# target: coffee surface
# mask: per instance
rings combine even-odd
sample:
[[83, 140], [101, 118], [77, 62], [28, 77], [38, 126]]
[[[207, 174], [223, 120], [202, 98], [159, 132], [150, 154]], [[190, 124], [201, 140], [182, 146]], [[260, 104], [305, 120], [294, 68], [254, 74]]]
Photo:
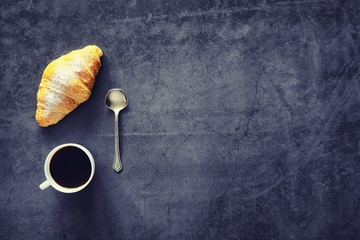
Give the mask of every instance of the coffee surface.
[[67, 188], [75, 188], [85, 184], [90, 177], [91, 173], [91, 164], [88, 157], [86, 153], [80, 149], [76, 147], [71, 146], [67, 146], [58, 150], [53, 156], [50, 162], [50, 172], [54, 180], [60, 185]]

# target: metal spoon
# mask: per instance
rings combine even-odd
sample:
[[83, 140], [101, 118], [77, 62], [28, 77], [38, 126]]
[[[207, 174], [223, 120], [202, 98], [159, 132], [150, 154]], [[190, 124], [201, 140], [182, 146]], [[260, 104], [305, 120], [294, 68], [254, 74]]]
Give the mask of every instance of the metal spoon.
[[119, 140], [118, 119], [119, 112], [123, 109], [128, 105], [128, 101], [124, 92], [122, 89], [115, 88], [109, 90], [105, 98], [105, 103], [108, 108], [114, 111], [115, 115], [115, 155], [114, 159], [113, 168], [116, 172], [119, 172], [122, 168], [121, 160], [120, 157]]

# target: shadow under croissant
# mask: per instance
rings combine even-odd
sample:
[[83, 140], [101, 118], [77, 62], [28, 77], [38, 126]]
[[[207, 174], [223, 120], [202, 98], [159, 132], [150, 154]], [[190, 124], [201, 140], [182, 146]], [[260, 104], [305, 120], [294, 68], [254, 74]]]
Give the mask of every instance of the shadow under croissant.
[[108, 75], [108, 71], [104, 64], [106, 65], [107, 57], [103, 56], [101, 59], [102, 65], [98, 74], [96, 77], [96, 81], [93, 88], [89, 99], [81, 104], [57, 123], [44, 128], [40, 127], [41, 134], [45, 135], [49, 139], [56, 140], [57, 143], [75, 141], [79, 141], [79, 137], [83, 136], [87, 133], [94, 131], [94, 127], [95, 128], [100, 125], [99, 122], [104, 117], [104, 113], [108, 110], [104, 104], [104, 100], [106, 92], [106, 76]]

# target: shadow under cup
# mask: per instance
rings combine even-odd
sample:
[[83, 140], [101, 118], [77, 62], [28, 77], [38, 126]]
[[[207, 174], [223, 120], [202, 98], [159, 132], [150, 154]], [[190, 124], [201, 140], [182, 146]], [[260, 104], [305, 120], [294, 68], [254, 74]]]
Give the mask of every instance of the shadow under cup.
[[94, 174], [95, 169], [95, 165], [94, 160], [90, 152], [84, 147], [78, 144], [72, 143], [67, 143], [59, 146], [53, 149], [49, 154], [45, 162], [44, 167], [45, 175], [47, 180], [39, 186], [41, 190], [43, 190], [51, 185], [53, 187], [57, 190], [61, 192], [68, 193], [73, 193], [81, 190], [87, 186], [92, 179]]

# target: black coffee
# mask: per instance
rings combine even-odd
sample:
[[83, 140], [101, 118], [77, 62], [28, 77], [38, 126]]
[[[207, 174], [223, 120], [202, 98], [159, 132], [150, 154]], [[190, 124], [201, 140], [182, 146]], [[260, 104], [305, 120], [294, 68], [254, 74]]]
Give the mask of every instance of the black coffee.
[[51, 175], [56, 182], [60, 185], [67, 188], [75, 188], [85, 184], [90, 177], [91, 173], [91, 164], [89, 159], [86, 153], [80, 149], [76, 147], [72, 146], [68, 146], [58, 150], [53, 156], [50, 162], [50, 171]]

